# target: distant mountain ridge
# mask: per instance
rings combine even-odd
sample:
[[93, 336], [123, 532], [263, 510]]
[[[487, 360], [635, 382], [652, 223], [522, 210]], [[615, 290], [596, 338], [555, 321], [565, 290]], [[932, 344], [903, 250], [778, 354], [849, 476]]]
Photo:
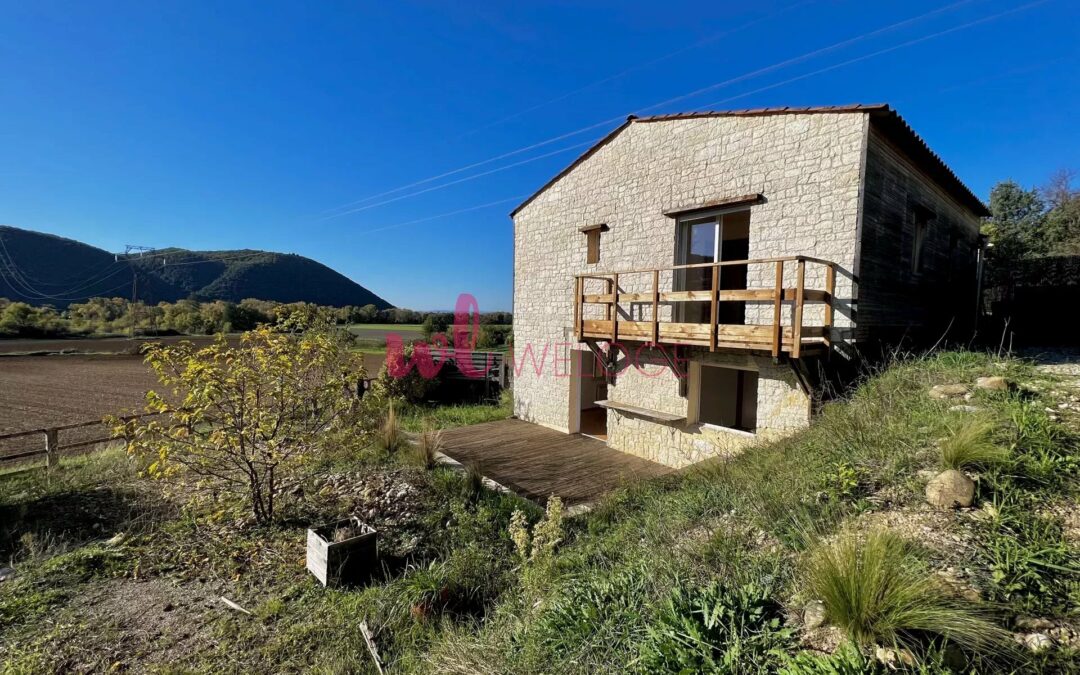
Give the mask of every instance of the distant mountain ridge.
[[374, 304], [379, 310], [394, 307], [389, 302], [331, 268], [304, 256], [254, 250], [192, 251], [176, 248], [159, 249], [148, 254], [117, 258], [114, 254], [78, 241], [49, 234], [0, 225], [0, 296], [36, 305], [51, 305], [61, 308], [94, 297], [131, 297], [134, 283], [138, 299], [153, 304], [193, 297], [202, 300], [221, 300], [238, 302], [246, 298], [283, 302], [308, 302], [329, 306], [363, 305]]

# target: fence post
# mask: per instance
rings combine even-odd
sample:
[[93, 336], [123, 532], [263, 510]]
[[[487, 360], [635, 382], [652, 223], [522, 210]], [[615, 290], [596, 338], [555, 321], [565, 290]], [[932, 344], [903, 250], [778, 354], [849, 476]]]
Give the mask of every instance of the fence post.
[[45, 429], [46, 461], [46, 466], [51, 469], [59, 465], [58, 429], [55, 428]]

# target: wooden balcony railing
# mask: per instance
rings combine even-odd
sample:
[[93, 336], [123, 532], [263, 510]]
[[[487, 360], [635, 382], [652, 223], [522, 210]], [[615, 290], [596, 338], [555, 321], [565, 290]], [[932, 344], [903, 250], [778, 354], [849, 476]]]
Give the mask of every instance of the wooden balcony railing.
[[[723, 349], [768, 351], [775, 357], [784, 352], [797, 359], [809, 350], [819, 351], [830, 347], [834, 313], [833, 300], [836, 278], [836, 264], [829, 261], [803, 256], [794, 256], [673, 266], [607, 273], [575, 275], [574, 318], [577, 340], [642, 341], [650, 343], [707, 347], [712, 351]], [[727, 266], [746, 266], [748, 279], [773, 278], [774, 284], [765, 287], [726, 289], [721, 287], [721, 268]], [[701, 270], [711, 282], [705, 290], [668, 290], [661, 288], [661, 274], [665, 272], [665, 285], [675, 286], [674, 280], [682, 270]], [[709, 303], [710, 322], [690, 323], [677, 320], [682, 313], [677, 308], [688, 303]], [[746, 323], [718, 323], [720, 304], [744, 302]], [[821, 303], [824, 307], [817, 325], [805, 325], [805, 308], [810, 303]], [[812, 266], [813, 275], [822, 279], [824, 289], [806, 288], [807, 267]], [[793, 286], [785, 286], [785, 266], [792, 268], [795, 277]], [[624, 293], [629, 279], [636, 281], [635, 287], [645, 286], [648, 290]], [[603, 306], [603, 318], [591, 318], [588, 307]], [[651, 309], [648, 320], [629, 320], [635, 313], [642, 314]], [[603, 282], [602, 293], [590, 292], [597, 283]], [[670, 315], [669, 321], [661, 318], [662, 305]], [[791, 306], [790, 320], [785, 321], [785, 306]], [[625, 304], [638, 311], [622, 311]]]

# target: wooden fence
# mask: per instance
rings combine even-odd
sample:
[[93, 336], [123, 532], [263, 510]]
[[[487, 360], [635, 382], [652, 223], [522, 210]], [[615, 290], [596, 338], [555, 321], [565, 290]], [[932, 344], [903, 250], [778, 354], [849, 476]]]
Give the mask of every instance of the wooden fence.
[[[45, 456], [47, 466], [55, 466], [62, 453], [68, 454], [78, 450], [87, 449], [101, 444], [119, 440], [112, 435], [110, 429], [108, 435], [93, 435], [89, 438], [82, 438], [61, 444], [61, 433], [107, 426], [104, 420], [93, 420], [4, 434], [0, 434], [0, 448], [8, 441], [31, 438], [40, 435], [42, 443], [38, 448], [17, 448], [11, 452], [5, 452], [0, 449], [0, 463], [17, 462], [40, 456]], [[123, 422], [155, 415], [160, 413], [143, 413], [119, 417]]]

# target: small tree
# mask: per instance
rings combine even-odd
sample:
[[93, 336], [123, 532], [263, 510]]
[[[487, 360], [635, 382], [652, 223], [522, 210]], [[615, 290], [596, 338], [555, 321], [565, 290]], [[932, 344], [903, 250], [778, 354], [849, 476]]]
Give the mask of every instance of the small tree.
[[197, 349], [190, 343], [152, 345], [145, 358], [163, 385], [172, 389], [171, 398], [149, 391], [146, 410], [162, 415], [116, 426], [116, 433], [128, 437], [130, 452], [147, 458], [147, 473], [153, 477], [171, 479], [218, 493], [230, 493], [247, 499], [257, 522], [264, 524], [275, 519], [275, 497], [299, 483], [327, 437], [351, 424], [356, 407], [356, 383], [364, 376], [362, 362], [335, 333], [324, 327], [300, 333], [278, 333], [265, 327], [243, 334], [239, 346], [230, 346], [223, 337], [205, 348]]

